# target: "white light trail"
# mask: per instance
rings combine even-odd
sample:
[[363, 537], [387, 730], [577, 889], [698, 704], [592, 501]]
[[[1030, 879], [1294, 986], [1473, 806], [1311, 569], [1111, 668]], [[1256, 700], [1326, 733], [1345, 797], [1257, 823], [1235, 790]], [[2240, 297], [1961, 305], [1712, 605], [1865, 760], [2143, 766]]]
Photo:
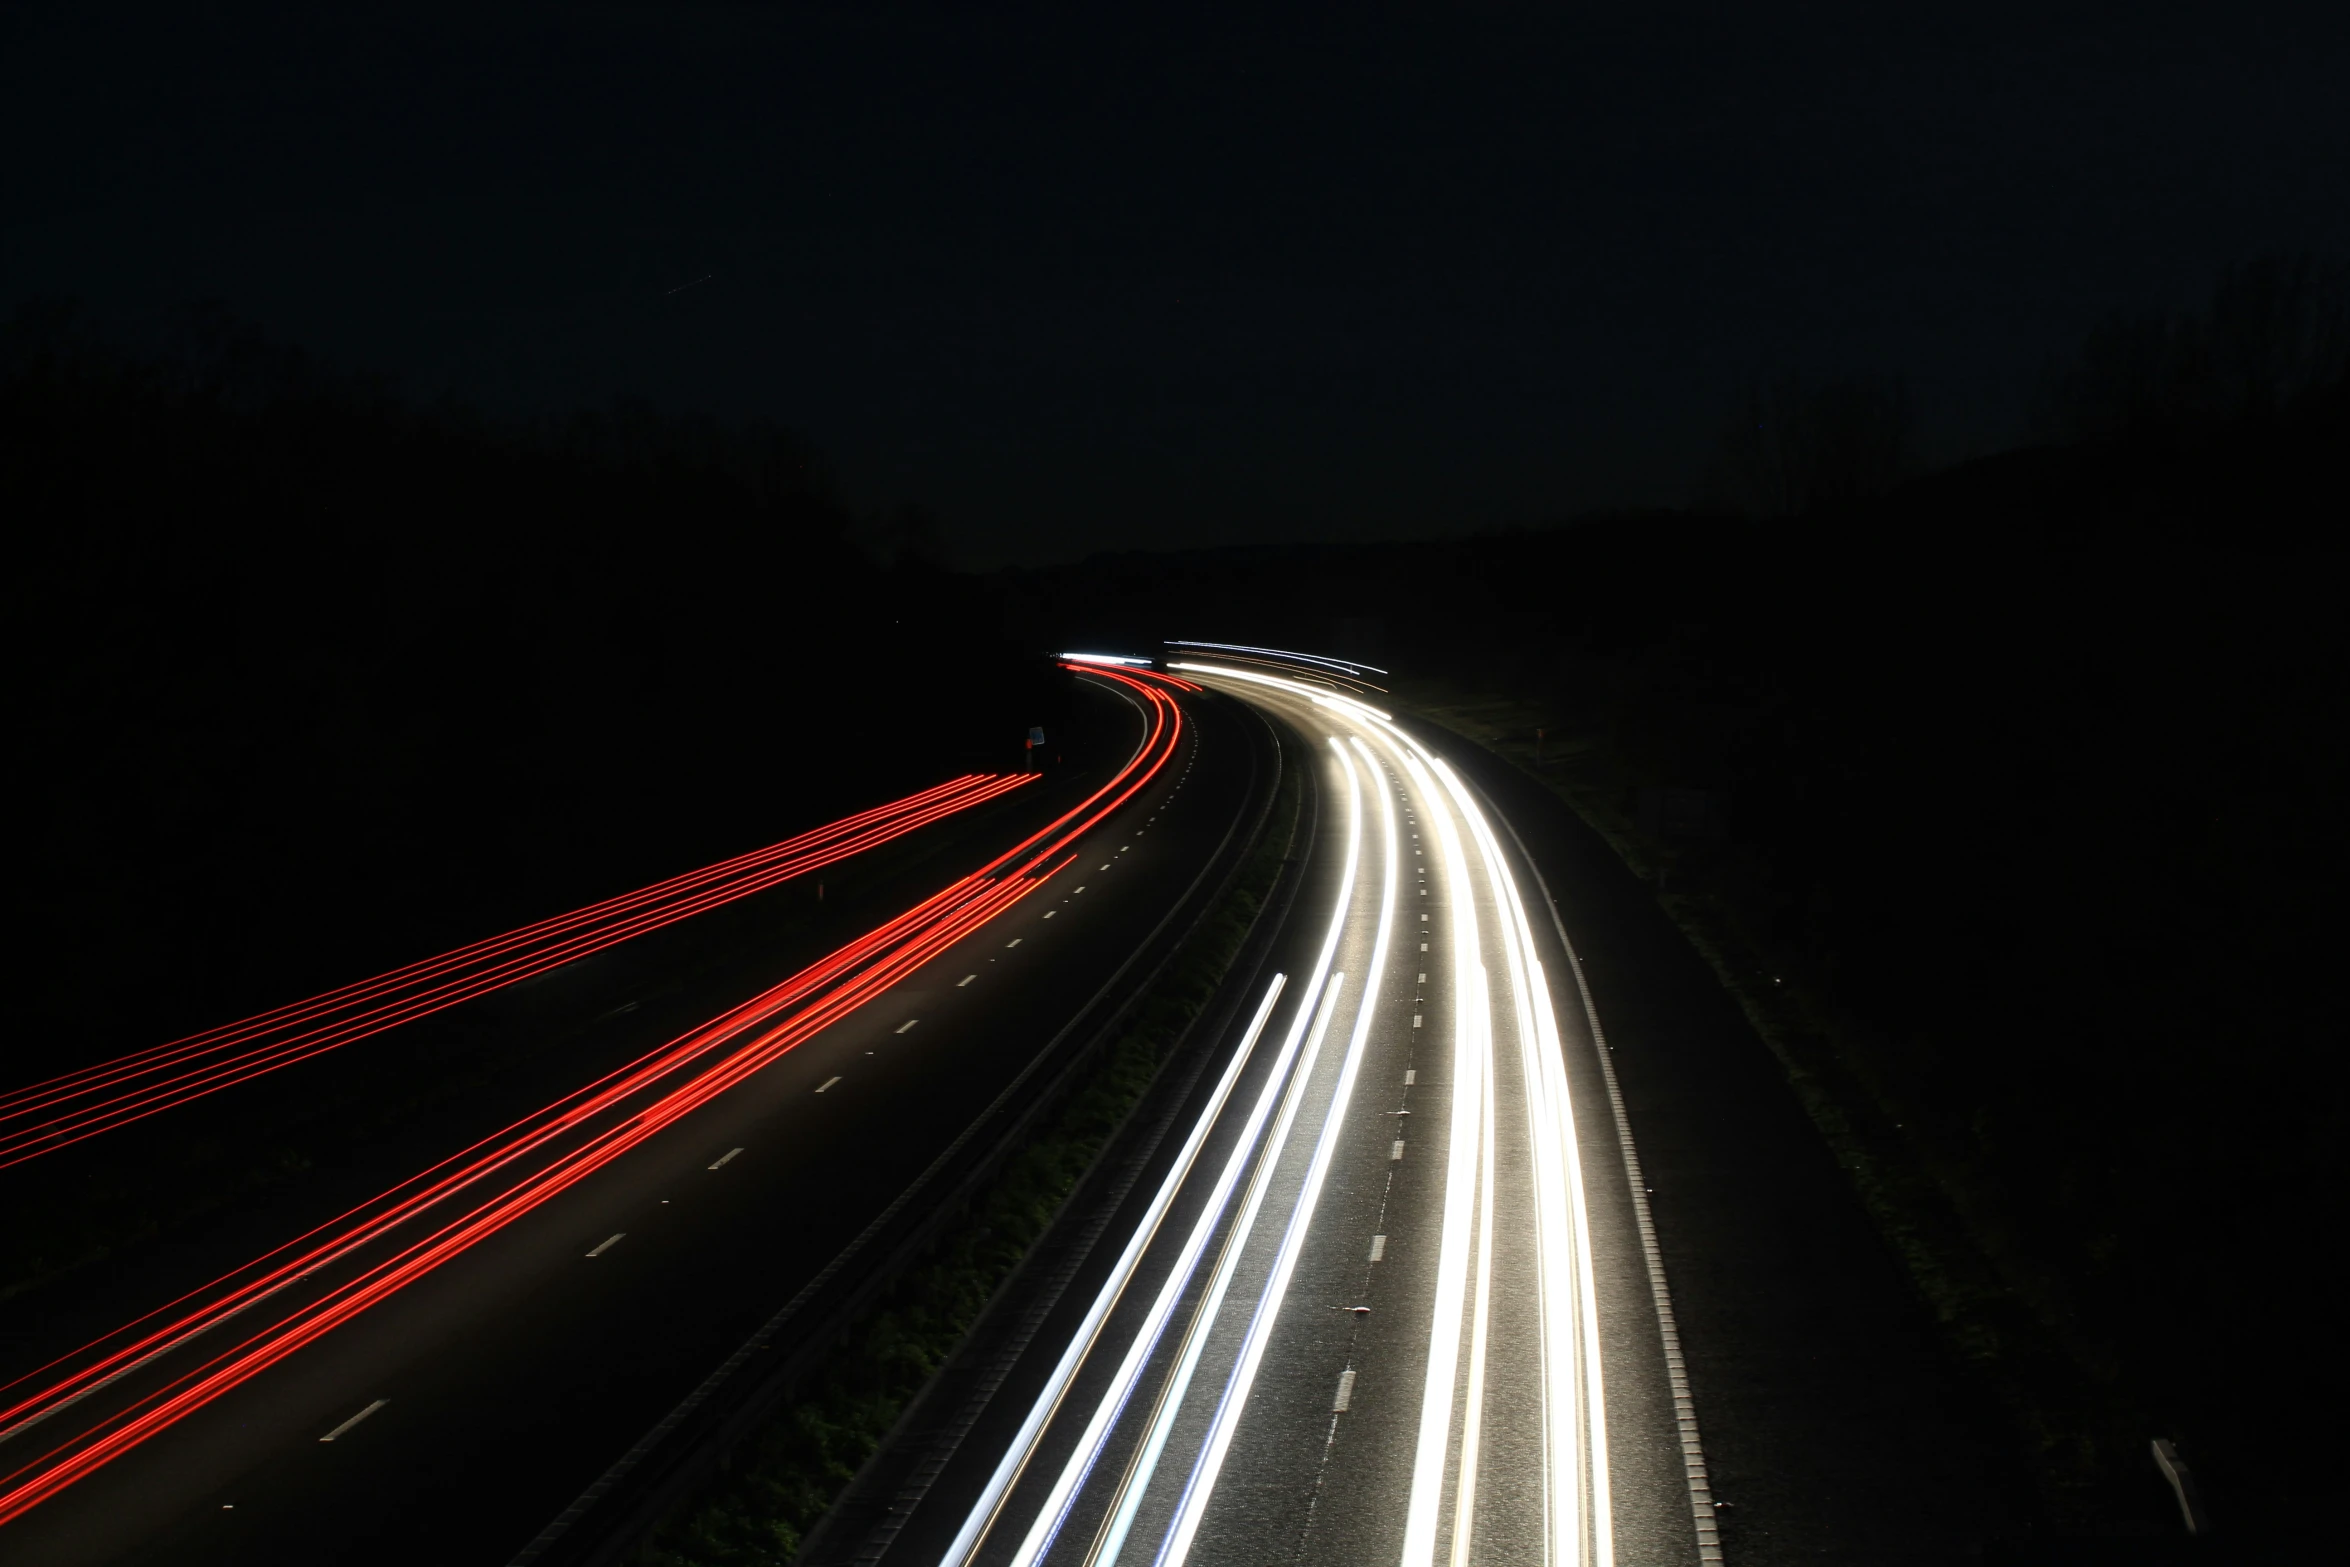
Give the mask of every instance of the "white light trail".
[[[1454, 885], [1466, 888], [1467, 861], [1451, 822], [1455, 813], [1465, 827], [1495, 901], [1527, 1096], [1536, 1232], [1543, 1385], [1545, 1554], [1550, 1563], [1613, 1567], [1604, 1391], [1588, 1213], [1562, 1047], [1523, 899], [1476, 797], [1451, 769], [1374, 707], [1297, 682], [1227, 666], [1182, 662], [1168, 667], [1266, 686], [1355, 717], [1402, 756], [1412, 775], [1436, 797], [1433, 818]], [[1456, 944], [1456, 1078], [1429, 1364], [1402, 1559], [1405, 1567], [1432, 1567], [1450, 1455], [1472, 1234], [1478, 1238], [1479, 1278], [1486, 1278], [1491, 1225], [1471, 1222], [1471, 1191], [1484, 1190], [1480, 1211], [1490, 1216], [1490, 1150], [1472, 1165], [1470, 1147], [1492, 1136], [1489, 1113], [1480, 1128], [1473, 1118], [1492, 1095], [1490, 976], [1478, 963], [1474, 913], [1463, 898], [1455, 907], [1466, 923]], [[1455, 1498], [1452, 1560], [1463, 1564], [1469, 1556], [1479, 1433], [1464, 1427]], [[1471, 1323], [1467, 1420], [1474, 1424], [1482, 1358]]]
[[[1326, 1003], [1317, 1014], [1311, 1038], [1282, 1104], [1280, 1116], [1265, 1145], [1243, 1207], [1228, 1236], [1206, 1294], [1187, 1334], [1182, 1358], [1163, 1395], [1141, 1458], [1098, 1560], [1114, 1567], [1183, 1401], [1245, 1251], [1302, 1102], [1334, 1012], [1343, 974], [1334, 976]], [[1165, 1541], [1157, 1558], [1162, 1564], [1168, 1559]]]
[[[1595, 1283], [1581, 1165], [1561, 1047], [1543, 968], [1534, 950], [1532, 928], [1514, 880], [1507, 875], [1498, 839], [1453, 769], [1439, 761], [1436, 769], [1469, 822], [1503, 907], [1513, 979], [1521, 999], [1520, 1039], [1529, 1090], [1529, 1127], [1535, 1160], [1547, 1395], [1549, 1485], [1571, 1496], [1608, 1497], [1609, 1477]], [[1557, 1507], [1552, 1510], [1554, 1560], [1572, 1560], [1584, 1544], [1575, 1508]], [[1591, 1561], [1604, 1567], [1613, 1560], [1612, 1522], [1605, 1507], [1595, 1505], [1588, 1520]], [[1582, 1410], [1582, 1429], [1558, 1427]]]
[[[1455, 1032], [1444, 1200], [1423, 1398], [1401, 1555], [1402, 1567], [1432, 1567], [1449, 1464], [1480, 1155], [1481, 1110], [1489, 1053], [1490, 1010], [1473, 901], [1462, 895], [1453, 899]], [[1451, 816], [1440, 809], [1432, 812], [1450, 886], [1466, 891], [1470, 869]], [[1432, 796], [1438, 793], [1418, 757], [1406, 755], [1412, 774]]]
[[[1136, 1232], [981, 1495], [942, 1560], [965, 1565], [975, 1557], [1014, 1486], [1033, 1457], [1074, 1376], [1093, 1347], [1218, 1115], [1281, 989], [1278, 977], [1212, 1100], [1195, 1123], [1185, 1151], [1172, 1168], [1149, 1215]], [[1336, 905], [1289, 1031], [1246, 1129], [1230, 1156], [1214, 1197], [1186, 1250], [1193, 1264], [1242, 1169], [1263, 1119], [1289, 1072], [1288, 1067], [1320, 1007], [1351, 904], [1361, 851], [1362, 823], [1359, 790], [1350, 799], [1348, 843]], [[1015, 1567], [1030, 1567], [1058, 1534], [1076, 1491], [1099, 1458], [1099, 1450], [1149, 1356], [1145, 1342], [1154, 1343], [1190, 1269], [1179, 1265], [1169, 1289], [1163, 1289], [1126, 1359], [1134, 1366], [1103, 1398], [1013, 1560]]]
[[1194, 647], [1229, 652], [1262, 654], [1316, 664], [1344, 670], [1364, 670], [1385, 674], [1391, 672], [1378, 666], [1322, 655], [1316, 655], [1248, 645], [1226, 644], [1185, 639], [1169, 639], [1169, 646]]
[[[1392, 795], [1379, 781], [1378, 763], [1360, 739], [1351, 741], [1382, 800], [1383, 874], [1379, 917], [1371, 955], [1352, 1033], [1302, 1188], [1284, 1232], [1275, 1264], [1244, 1337], [1242, 1352], [1217, 1409], [1158, 1560], [1173, 1567], [1185, 1561], [1239, 1423], [1299, 1259], [1336, 1149], [1365, 1053], [1370, 1027], [1376, 1012], [1377, 976], [1383, 973], [1391, 941], [1399, 881], [1399, 846]], [[1344, 749], [1334, 737], [1331, 742], [1348, 774], [1351, 797], [1356, 792], [1355, 771]]]
[[1005, 1498], [1026, 1465], [1043, 1430], [1066, 1393], [1067, 1387], [1128, 1283], [1188, 1173], [1249, 1058], [1285, 985], [1285, 975], [1275, 974], [1242, 1039], [1143, 1218], [1076, 1333], [944, 1559], [956, 1563], [968, 1562], [983, 1542]]
[[[1133, 1336], [1126, 1355], [1012, 1561], [1022, 1567], [1040, 1560], [1052, 1549], [1085, 1482], [1099, 1462], [1110, 1434], [1163, 1336], [1166, 1325], [1197, 1272], [1202, 1255], [1230, 1209], [1232, 1196], [1254, 1162], [1254, 1174], [1243, 1200], [1242, 1218], [1232, 1227], [1212, 1279], [1209, 1301], [1195, 1320], [1178, 1380], [1185, 1383], [1217, 1301], [1278, 1145], [1278, 1135], [1260, 1147], [1258, 1135], [1278, 1104], [1285, 1118], [1305, 1080], [1306, 1069], [1291, 1069], [1313, 1017], [1301, 1009], [1220, 1177], [1145, 1322]], [[1333, 975], [1318, 1015], [1326, 1021], [1342, 975]], [[1312, 1047], [1319, 1044], [1322, 1024], [1317, 1023], [1311, 1036]]]

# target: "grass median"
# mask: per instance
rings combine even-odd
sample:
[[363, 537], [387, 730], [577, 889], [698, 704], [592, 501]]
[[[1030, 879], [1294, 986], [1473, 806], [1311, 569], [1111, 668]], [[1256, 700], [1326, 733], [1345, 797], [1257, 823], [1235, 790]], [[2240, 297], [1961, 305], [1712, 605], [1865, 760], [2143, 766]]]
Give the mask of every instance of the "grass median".
[[1036, 1138], [1018, 1152], [976, 1203], [971, 1219], [930, 1261], [904, 1277], [800, 1396], [736, 1455], [733, 1467], [666, 1517], [632, 1559], [641, 1567], [783, 1567], [880, 1445], [905, 1409], [954, 1354], [993, 1296], [1046, 1231], [1064, 1202], [1136, 1108], [1185, 1032], [1209, 1005], [1238, 957], [1287, 858], [1302, 796], [1300, 771], [1286, 767], [1265, 831], [1220, 903], [1185, 941], [1088, 1080]]

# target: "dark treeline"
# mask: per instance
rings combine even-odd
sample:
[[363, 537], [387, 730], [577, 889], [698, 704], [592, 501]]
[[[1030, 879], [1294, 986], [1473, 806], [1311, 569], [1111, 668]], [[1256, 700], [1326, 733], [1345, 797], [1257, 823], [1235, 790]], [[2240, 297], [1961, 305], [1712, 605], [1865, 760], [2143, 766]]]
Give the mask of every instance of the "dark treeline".
[[10, 1081], [50, 1064], [145, 1045], [742, 849], [967, 768], [1017, 768], [1027, 724], [1052, 721], [1050, 670], [1010, 648], [968, 589], [919, 562], [877, 566], [851, 542], [859, 528], [806, 450], [774, 428], [723, 428], [626, 408], [526, 430], [406, 404], [376, 385], [324, 369], [219, 317], [195, 316], [169, 350], [137, 355], [110, 348], [64, 308], [19, 317], [0, 360], [0, 512], [11, 520], [9, 719], [23, 828], [13, 874], [21, 910]]
[[[1444, 544], [1115, 557], [1009, 580], [1027, 615], [1112, 646], [1169, 635], [1353, 651], [1396, 669], [1398, 697], [1436, 713], [1484, 713], [1503, 750], [1551, 779], [1651, 877], [1843, 1131], [1838, 1145], [1964, 1360], [2009, 1410], [2011, 1447], [2058, 1533], [2173, 1527], [2145, 1443], [2168, 1434], [2196, 1455], [2230, 1532], [2258, 1561], [2314, 1528], [2299, 1477], [2340, 1462], [2338, 1362], [2274, 1376], [2270, 1357], [2339, 1313], [2314, 1245], [2345, 1231], [2338, 896], [2350, 867], [2344, 678], [2350, 651], [2333, 563], [2350, 503], [2350, 390], [2338, 361], [2280, 398], [2213, 407], [2174, 400], [2088, 421], [2090, 438], [1985, 459], [1795, 518], [1761, 521], [1665, 512]], [[1654, 810], [1670, 788], [1704, 810]]]

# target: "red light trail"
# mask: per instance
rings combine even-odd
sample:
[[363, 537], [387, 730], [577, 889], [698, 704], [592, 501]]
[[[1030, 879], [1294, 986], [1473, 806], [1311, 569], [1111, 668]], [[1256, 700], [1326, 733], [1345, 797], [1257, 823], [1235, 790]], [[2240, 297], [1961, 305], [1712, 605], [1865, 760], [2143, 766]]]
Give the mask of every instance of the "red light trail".
[[[1111, 779], [1059, 818], [969, 875], [769, 990], [247, 1264], [0, 1388], [0, 1443], [21, 1436], [223, 1325], [276, 1301], [278, 1312], [241, 1339], [103, 1413], [0, 1478], [0, 1525], [20, 1515], [528, 1213], [751, 1076], [1015, 905], [1067, 864], [1076, 841], [1148, 787], [1176, 752], [1183, 732], [1180, 709], [1164, 688], [1140, 673], [1069, 665], [1139, 696], [1147, 718], [1144, 741]], [[380, 1243], [393, 1249], [370, 1260], [359, 1253]]]
[[1018, 788], [1032, 775], [968, 775], [770, 846], [247, 1019], [0, 1095], [0, 1169], [25, 1162], [551, 970], [665, 926], [821, 869]]

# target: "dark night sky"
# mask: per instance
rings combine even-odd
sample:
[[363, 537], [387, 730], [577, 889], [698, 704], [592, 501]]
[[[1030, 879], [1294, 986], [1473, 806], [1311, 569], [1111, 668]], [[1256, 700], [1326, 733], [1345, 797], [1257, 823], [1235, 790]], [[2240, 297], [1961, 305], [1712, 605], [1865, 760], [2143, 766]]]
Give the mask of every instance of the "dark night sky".
[[1540, 521], [1583, 506], [1682, 500], [1737, 385], [1752, 376], [1898, 370], [1910, 379], [1936, 456], [2010, 440], [2039, 363], [2110, 309], [2197, 303], [2226, 263], [2274, 249], [2350, 250], [2350, 6], [1919, 7], [1851, 5], [534, 5], [125, 6], [10, 6], [0, 26], [0, 129], [8, 149], [0, 310], [31, 294], [76, 293], [125, 323], [201, 295], [333, 358], [504, 411], [556, 410], [633, 393], [678, 410], [780, 418], [829, 450], [858, 501], [934, 507], [966, 562], [1055, 559], [1110, 545], [1426, 533]]

